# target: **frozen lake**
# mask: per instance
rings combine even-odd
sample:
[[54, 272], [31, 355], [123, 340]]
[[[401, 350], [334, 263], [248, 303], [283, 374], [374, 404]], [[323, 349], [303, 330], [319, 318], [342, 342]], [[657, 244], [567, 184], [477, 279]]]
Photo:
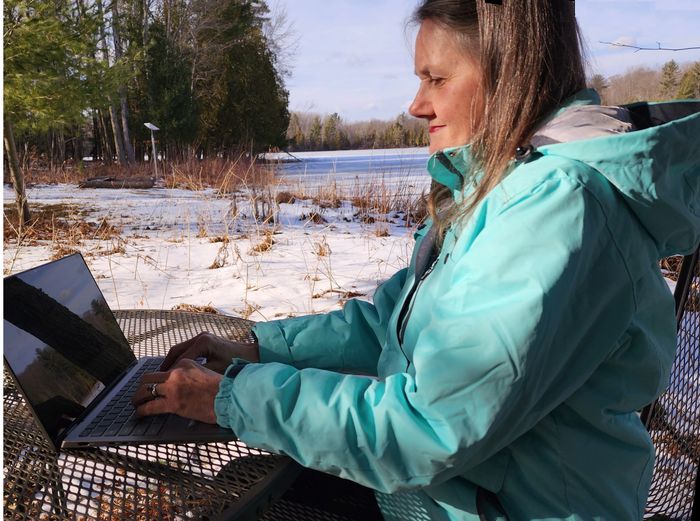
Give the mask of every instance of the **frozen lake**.
[[281, 161], [277, 165], [279, 175], [287, 179], [290, 185], [297, 184], [314, 185], [332, 183], [345, 186], [367, 182], [383, 181], [390, 187], [407, 181], [421, 188], [427, 188], [431, 182], [426, 170], [426, 165], [429, 155], [427, 148], [408, 148], [406, 149], [386, 149], [339, 151], [294, 152], [290, 155], [286, 153], [265, 154], [265, 159]]

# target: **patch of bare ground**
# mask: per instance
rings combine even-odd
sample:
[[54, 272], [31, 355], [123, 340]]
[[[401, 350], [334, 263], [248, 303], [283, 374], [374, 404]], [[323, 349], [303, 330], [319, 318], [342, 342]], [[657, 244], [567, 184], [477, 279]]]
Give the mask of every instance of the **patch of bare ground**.
[[21, 240], [27, 246], [37, 245], [41, 241], [61, 242], [65, 248], [69, 249], [78, 245], [83, 241], [91, 239], [106, 240], [120, 237], [121, 231], [105, 218], [95, 221], [86, 219], [92, 210], [73, 204], [62, 203], [57, 204], [42, 205], [36, 204], [31, 205], [31, 219], [28, 224], [20, 226], [16, 207], [11, 204], [5, 204], [3, 210], [4, 216], [3, 239], [5, 243]]

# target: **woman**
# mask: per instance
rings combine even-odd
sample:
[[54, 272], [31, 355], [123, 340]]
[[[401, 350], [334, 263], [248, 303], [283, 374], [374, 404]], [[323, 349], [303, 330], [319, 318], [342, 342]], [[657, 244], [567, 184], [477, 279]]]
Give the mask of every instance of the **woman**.
[[[134, 399], [140, 414], [172, 412], [230, 427], [246, 443], [290, 455], [304, 466], [350, 479], [375, 490], [385, 519], [419, 518], [393, 502], [402, 497], [430, 519], [497, 519], [500, 511], [512, 520], [641, 519], [653, 468], [653, 446], [636, 412], [657, 397], [666, 385], [675, 347], [673, 299], [657, 267], [659, 257], [691, 250], [700, 239], [698, 214], [700, 114], [687, 114], [689, 104], [663, 106], [662, 115], [670, 122], [651, 127], [658, 107], [600, 107], [596, 93], [586, 90], [573, 2], [561, 0], [509, 0], [504, 2], [425, 0], [415, 13], [419, 24], [414, 63], [421, 84], [410, 113], [427, 121], [430, 129], [431, 219], [418, 233], [412, 263], [378, 288], [373, 304], [352, 300], [341, 312], [256, 324], [257, 346], [247, 346], [204, 335], [174, 347], [163, 365], [165, 372], [148, 375]], [[196, 365], [191, 359], [204, 355], [224, 376]]]

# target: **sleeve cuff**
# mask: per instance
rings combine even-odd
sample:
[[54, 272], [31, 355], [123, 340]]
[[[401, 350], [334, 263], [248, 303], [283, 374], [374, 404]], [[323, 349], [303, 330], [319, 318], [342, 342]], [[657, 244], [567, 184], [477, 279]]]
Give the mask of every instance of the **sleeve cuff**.
[[217, 422], [221, 427], [227, 428], [231, 428], [230, 408], [232, 403], [232, 388], [236, 377], [249, 365], [248, 361], [242, 359], [236, 358], [227, 369], [220, 383], [219, 390], [215, 398], [214, 406]]
[[258, 340], [259, 354], [261, 363], [277, 362], [290, 365], [293, 365], [293, 357], [285, 338], [279, 321], [271, 321], [269, 322], [259, 322], [253, 327], [252, 332]]

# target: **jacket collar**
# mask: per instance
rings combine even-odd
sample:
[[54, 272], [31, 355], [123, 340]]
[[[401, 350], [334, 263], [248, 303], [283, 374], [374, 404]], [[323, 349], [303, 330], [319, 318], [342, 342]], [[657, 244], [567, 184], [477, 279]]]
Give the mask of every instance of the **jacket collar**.
[[[454, 198], [458, 203], [466, 195], [465, 184], [466, 176], [472, 174], [472, 184], [475, 185], [481, 175], [481, 171], [473, 172], [472, 168], [474, 162], [471, 144], [448, 148], [435, 152], [428, 160], [427, 169], [432, 179], [452, 190]], [[542, 123], [544, 125], [556, 118], [572, 107], [586, 105], [592, 105], [600, 103], [600, 98], [594, 89], [584, 89], [568, 99]]]

